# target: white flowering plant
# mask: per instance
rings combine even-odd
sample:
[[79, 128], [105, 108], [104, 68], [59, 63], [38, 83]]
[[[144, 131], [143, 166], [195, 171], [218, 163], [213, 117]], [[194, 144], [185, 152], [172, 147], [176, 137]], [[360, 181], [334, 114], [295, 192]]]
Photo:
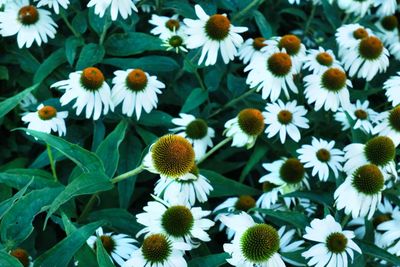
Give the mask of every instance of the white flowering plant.
[[323, 267], [400, 266], [400, 184], [399, 180], [400, 108], [400, 2], [394, 0], [0, 0], [0, 131], [2, 135], [0, 159], [0, 266], [25, 267], [93, 267], [233, 266], [250, 267], [313, 266]]

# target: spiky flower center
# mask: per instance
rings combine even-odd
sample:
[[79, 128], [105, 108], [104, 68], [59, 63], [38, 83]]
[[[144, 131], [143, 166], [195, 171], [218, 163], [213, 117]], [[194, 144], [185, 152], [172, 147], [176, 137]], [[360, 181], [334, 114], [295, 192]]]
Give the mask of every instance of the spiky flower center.
[[172, 206], [167, 209], [162, 216], [161, 222], [163, 227], [168, 234], [175, 237], [182, 237], [190, 233], [194, 223], [194, 218], [190, 209], [185, 206], [176, 205], [178, 206]]
[[368, 118], [368, 114], [365, 110], [359, 109], [357, 109], [354, 113], [354, 114], [358, 120], [359, 119], [362, 120], [366, 120]]
[[326, 240], [326, 245], [329, 251], [338, 254], [344, 252], [347, 246], [348, 240], [345, 235], [339, 232], [334, 232], [329, 235]]
[[[99, 237], [105, 250], [107, 251], [107, 253], [111, 255], [111, 252], [113, 252], [115, 248], [116, 244], [114, 240], [111, 236], [105, 235], [103, 235]], [[96, 243], [94, 243], [94, 249], [96, 249]]]
[[194, 164], [195, 154], [192, 146], [187, 139], [177, 135], [165, 135], [158, 140], [152, 147], [151, 152], [153, 163], [156, 170], [161, 174], [171, 178], [176, 178], [181, 176], [189, 172]]
[[271, 226], [267, 224], [257, 224], [247, 229], [243, 234], [240, 240], [240, 245], [242, 253], [247, 260], [254, 263], [260, 263], [268, 261], [279, 249], [280, 243], [280, 239], [278, 234], [276, 230]]
[[18, 13], [18, 19], [22, 24], [27, 25], [31, 25], [36, 23], [39, 19], [39, 13], [36, 7], [32, 5], [28, 5], [21, 8]]
[[239, 197], [235, 204], [235, 208], [238, 210], [244, 211], [246, 212], [252, 208], [254, 208], [256, 204], [256, 202], [254, 198], [248, 195], [243, 195]]
[[97, 91], [103, 84], [105, 79], [103, 74], [98, 68], [94, 67], [88, 67], [83, 70], [80, 79], [81, 84], [86, 90], [91, 91]]
[[263, 183], [262, 186], [263, 192], [269, 192], [273, 189], [277, 187], [278, 186], [270, 182], [267, 181]]
[[318, 63], [324, 66], [330, 67], [331, 66], [333, 62], [333, 58], [329, 53], [325, 52], [320, 52], [322, 53], [317, 54], [316, 59]]
[[396, 16], [394, 15], [390, 16], [387, 16], [382, 19], [381, 23], [383, 27], [385, 30], [392, 31], [397, 28], [398, 24], [398, 20]]
[[293, 118], [293, 114], [290, 111], [286, 110], [282, 110], [278, 113], [277, 117], [279, 122], [282, 124], [286, 125], [292, 122]]
[[329, 91], [336, 92], [340, 91], [341, 89], [345, 87], [347, 78], [346, 73], [340, 69], [336, 68], [330, 68], [324, 72], [321, 80], [323, 87]]
[[208, 126], [206, 122], [202, 119], [195, 119], [188, 124], [185, 131], [187, 136], [192, 139], [201, 139], [207, 136], [208, 130]]
[[372, 223], [373, 223], [374, 228], [377, 228], [378, 225], [385, 222], [389, 221], [393, 219], [390, 213], [385, 213], [387, 214], [381, 214], [375, 217], [374, 218]]
[[322, 148], [320, 149], [316, 152], [316, 156], [319, 161], [324, 162], [328, 162], [330, 160], [331, 156], [330, 152], [326, 149]]
[[141, 248], [143, 256], [144, 257], [146, 261], [148, 261], [152, 263], [163, 263], [169, 257], [172, 252], [172, 245], [165, 235], [161, 234], [152, 234], [144, 239], [143, 243]]
[[395, 146], [391, 138], [384, 136], [378, 136], [369, 140], [365, 145], [364, 149], [364, 153], [368, 161], [374, 164], [379, 166], [383, 166], [390, 162], [390, 161], [394, 159], [395, 155]]
[[381, 171], [376, 165], [372, 164], [367, 164], [360, 167], [354, 172], [353, 177], [352, 184], [355, 189], [359, 192], [363, 193], [367, 195], [373, 195], [379, 193], [383, 189], [384, 185], [384, 178]]
[[266, 39], [262, 37], [256, 37], [258, 38], [254, 38], [253, 43], [253, 47], [254, 49], [259, 51], [260, 50], [267, 45], [264, 42]]
[[290, 71], [292, 67], [292, 61], [290, 57], [287, 53], [279, 52], [272, 55], [268, 58], [267, 63], [268, 70], [272, 72], [272, 74], [278, 77], [282, 77], [287, 75]]
[[38, 110], [38, 115], [40, 119], [45, 120], [49, 120], [55, 117], [56, 117], [57, 113], [57, 109], [51, 106], [45, 106]]
[[293, 35], [284, 35], [280, 40], [278, 45], [280, 49], [285, 48], [285, 49], [288, 54], [292, 56], [297, 54], [299, 51], [301, 47], [301, 41], [297, 36]]
[[20, 248], [17, 248], [13, 250], [9, 253], [14, 257], [17, 258], [20, 263], [25, 267], [28, 267], [30, 264], [29, 256], [28, 252], [24, 249]]
[[146, 88], [148, 81], [147, 75], [146, 74], [143, 70], [139, 69], [135, 69], [131, 71], [130, 71], [126, 78], [126, 85], [130, 90], [134, 92], [138, 92], [142, 91]]
[[182, 46], [183, 42], [183, 40], [180, 36], [176, 35], [171, 37], [170, 37], [168, 41], [169, 45], [174, 48]]
[[368, 60], [373, 60], [379, 58], [379, 57], [382, 53], [384, 48], [382, 42], [377, 37], [371, 36], [362, 39], [359, 45], [359, 52], [362, 57]]
[[213, 40], [219, 41], [223, 40], [228, 36], [230, 28], [230, 23], [229, 19], [225, 16], [220, 14], [216, 14], [212, 16], [210, 16], [210, 17], [206, 23], [205, 28], [205, 30], [209, 38]]
[[282, 165], [280, 169], [280, 176], [282, 180], [289, 184], [295, 184], [301, 182], [304, 177], [305, 173], [304, 167], [303, 165], [298, 159], [294, 158], [288, 158]]
[[365, 38], [369, 36], [368, 32], [363, 28], [360, 28], [356, 29], [353, 33], [353, 37], [356, 39], [361, 39]]
[[400, 106], [398, 106], [390, 111], [389, 118], [389, 123], [392, 128], [397, 131], [400, 132]]
[[165, 24], [166, 27], [171, 31], [177, 31], [180, 27], [180, 22], [178, 20], [174, 19], [169, 19]]
[[242, 131], [249, 135], [253, 136], [257, 136], [263, 132], [265, 125], [264, 118], [262, 114], [259, 110], [255, 109], [243, 109], [238, 115], [238, 124]]

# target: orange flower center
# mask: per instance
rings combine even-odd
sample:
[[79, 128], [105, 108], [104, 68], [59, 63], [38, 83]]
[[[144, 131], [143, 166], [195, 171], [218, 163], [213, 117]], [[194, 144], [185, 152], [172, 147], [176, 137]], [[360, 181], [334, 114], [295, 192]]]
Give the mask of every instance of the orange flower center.
[[132, 70], [128, 75], [126, 79], [126, 84], [128, 88], [135, 92], [138, 92], [144, 90], [147, 85], [148, 81], [147, 74], [146, 76], [145, 72], [140, 69], [134, 69], [136, 70]]
[[345, 86], [347, 77], [345, 73], [341, 70], [337, 68], [331, 68], [324, 72], [322, 76], [322, 83], [325, 88], [330, 91], [336, 92], [340, 90]]
[[382, 53], [383, 49], [383, 45], [382, 43], [377, 37], [371, 36], [372, 37], [367, 37], [362, 39], [359, 46], [359, 51], [360, 55], [366, 59], [371, 60], [377, 59]]
[[328, 66], [327, 67], [331, 66], [333, 62], [333, 58], [332, 57], [329, 53], [325, 52], [322, 52], [317, 55], [316, 59], [318, 63], [324, 66]]
[[13, 250], [12, 250], [10, 254], [14, 257], [18, 259], [21, 264], [25, 267], [28, 267], [30, 262], [29, 257], [29, 255], [26, 250], [25, 250], [21, 248], [17, 248]]
[[269, 57], [268, 61], [267, 62], [268, 69], [276, 76], [280, 77], [285, 76], [290, 72], [292, 66], [292, 62], [290, 57], [287, 53], [283, 53], [279, 52], [280, 53], [276, 53]]
[[381, 23], [384, 28], [389, 31], [393, 31], [398, 25], [398, 20], [396, 16], [392, 15], [393, 16], [388, 16], [384, 17]]
[[361, 109], [357, 109], [354, 113], [355, 116], [359, 119], [363, 120], [367, 119], [368, 115], [367, 112]]
[[254, 38], [253, 43], [253, 48], [256, 50], [262, 50], [260, 49], [266, 46], [266, 44], [264, 42], [266, 39], [262, 37], [256, 37], [258, 38]]
[[57, 111], [54, 107], [50, 106], [45, 106], [39, 110], [38, 111], [39, 118], [43, 120], [49, 120], [57, 116]]
[[88, 67], [83, 70], [81, 76], [80, 81], [82, 85], [86, 90], [91, 91], [95, 91], [99, 89], [103, 84], [105, 79], [102, 72], [99, 69], [95, 67]]
[[29, 5], [21, 8], [18, 13], [18, 19], [22, 24], [27, 25], [35, 24], [39, 19], [39, 15], [38, 11], [35, 6], [31, 5]]
[[278, 114], [278, 121], [282, 124], [286, 125], [290, 123], [292, 121], [293, 117], [292, 113], [290, 111], [286, 110], [281, 110]]
[[180, 27], [180, 22], [177, 20], [173, 19], [169, 19], [166, 23], [165, 25], [169, 30], [174, 31], [174, 30], [177, 31]]
[[259, 110], [255, 109], [244, 109], [239, 113], [238, 118], [238, 123], [242, 131], [249, 135], [256, 136], [257, 136], [263, 132], [265, 125], [264, 118], [262, 114]]
[[205, 30], [208, 36], [212, 39], [218, 41], [220, 41], [224, 39], [228, 36], [230, 27], [230, 22], [228, 18], [226, 16], [218, 14], [214, 14], [216, 15], [211, 16], [206, 23], [205, 28]]
[[356, 39], [362, 39], [366, 37], [368, 37], [368, 32], [363, 28], [359, 28], [353, 32], [353, 37]]
[[293, 35], [286, 35], [282, 37], [279, 42], [279, 48], [285, 48], [287, 53], [290, 55], [296, 55], [299, 51], [301, 47], [301, 41], [297, 36]]

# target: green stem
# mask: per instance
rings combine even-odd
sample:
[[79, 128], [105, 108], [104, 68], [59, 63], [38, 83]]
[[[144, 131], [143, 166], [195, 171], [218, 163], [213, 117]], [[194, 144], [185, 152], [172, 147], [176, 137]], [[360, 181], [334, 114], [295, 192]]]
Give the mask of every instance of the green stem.
[[89, 200], [86, 204], [81, 214], [77, 220], [79, 222], [81, 222], [89, 213], [92, 209], [98, 196], [98, 194], [93, 194]]
[[193, 70], [194, 75], [195, 73], [196, 79], [197, 79], [200, 86], [204, 91], [207, 91], [207, 89], [198, 71], [197, 64], [196, 65], [191, 61], [194, 59], [196, 59], [201, 50], [199, 48], [199, 50], [191, 60], [188, 60], [185, 56], [184, 60], [190, 65]]
[[317, 6], [315, 5], [313, 5], [310, 15], [306, 23], [304, 30], [304, 35], [306, 35], [308, 33], [311, 22], [313, 19], [315, 15], [316, 9]]
[[227, 137], [215, 146], [204, 155], [197, 163], [198, 166], [200, 164], [211, 155], [214, 153], [227, 143], [232, 140], [232, 137]]
[[76, 31], [68, 20], [64, 13], [62, 12], [61, 11], [60, 15], [63, 20], [67, 26], [71, 31], [77, 38], [81, 38], [80, 32], [79, 34], [77, 31]]
[[350, 214], [346, 214], [348, 215], [344, 215], [346, 216], [344, 217], [342, 222], [341, 223], [342, 228], [344, 228], [344, 227], [348, 222], [351, 216]]
[[53, 177], [54, 177], [55, 181], [57, 181], [58, 180], [56, 172], [55, 164], [51, 149], [51, 147], [47, 144], [46, 143], [47, 151], [48, 155], [51, 168]]
[[107, 32], [111, 24], [112, 24], [110, 20], [110, 15], [108, 15], [110, 14], [106, 15], [105, 21], [104, 23], [103, 30], [100, 37], [99, 42], [100, 45], [103, 45], [105, 39], [107, 34]]
[[132, 170], [122, 174], [112, 179], [111, 182], [114, 184], [126, 179], [127, 179], [140, 173], [144, 170], [144, 166], [142, 165], [141, 165], [136, 168]]
[[250, 4], [241, 11], [239, 12], [234, 16], [233, 15], [232, 21], [237, 21], [238, 19], [239, 18], [245, 15], [254, 7], [261, 4], [265, 0], [254, 0], [250, 2]]

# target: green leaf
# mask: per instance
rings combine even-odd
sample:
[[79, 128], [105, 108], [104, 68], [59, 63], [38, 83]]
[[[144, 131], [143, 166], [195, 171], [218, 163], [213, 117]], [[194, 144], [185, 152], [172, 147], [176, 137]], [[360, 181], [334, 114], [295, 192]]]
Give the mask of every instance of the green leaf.
[[104, 27], [106, 23], [107, 17], [107, 13], [105, 16], [101, 17], [100, 17], [94, 13], [94, 8], [89, 8], [88, 15], [88, 19], [90, 27], [100, 36], [102, 33], [104, 29]]
[[226, 259], [229, 258], [229, 254], [227, 253], [221, 253], [219, 254], [215, 254], [202, 257], [195, 258], [188, 262], [188, 267], [199, 267], [210, 266], [217, 267], [222, 265], [226, 263]]
[[119, 158], [119, 153], [118, 149], [125, 136], [126, 130], [128, 125], [126, 121], [122, 120], [117, 126], [100, 144], [96, 151], [96, 153], [102, 161], [105, 169], [105, 173], [110, 177], [113, 177], [117, 169]]
[[87, 23], [86, 16], [85, 12], [78, 12], [74, 18], [73, 19], [71, 23], [74, 29], [78, 32], [82, 34], [83, 33], [87, 30]]
[[256, 211], [261, 213], [267, 216], [268, 217], [275, 219], [279, 221], [284, 222], [291, 224], [297, 228], [304, 229], [309, 223], [306, 216], [303, 214], [299, 212], [291, 211], [283, 211], [257, 208], [254, 208], [250, 210], [252, 211]]
[[74, 162], [84, 172], [104, 172], [104, 167], [100, 159], [96, 154], [86, 150], [78, 145], [70, 143], [62, 138], [45, 133], [28, 129], [23, 128], [19, 128], [19, 130], [23, 130], [29, 134], [45, 142], [59, 151]]
[[83, 47], [77, 62], [76, 67], [77, 70], [81, 70], [85, 68], [93, 66], [98, 63], [99, 63], [103, 60], [105, 53], [104, 47], [100, 45], [92, 43], [88, 44]]
[[272, 36], [272, 29], [270, 25], [263, 14], [262, 13], [258, 11], [254, 11], [254, 18], [257, 25], [259, 29], [261, 34], [264, 38], [268, 38]]
[[104, 59], [102, 63], [106, 64], [123, 69], [131, 69], [140, 68], [146, 71], [151, 73], [156, 72], [173, 72], [177, 71], [180, 67], [178, 63], [173, 59], [168, 57], [162, 56], [147, 56], [135, 59], [129, 58], [110, 58]]
[[99, 266], [104, 267], [115, 267], [115, 266], [110, 258], [109, 254], [108, 254], [103, 245], [100, 239], [98, 238], [96, 241], [97, 260], [99, 265]]
[[333, 205], [333, 198], [332, 194], [327, 193], [323, 192], [318, 192], [312, 191], [314, 192], [306, 191], [304, 192], [300, 191], [297, 191], [283, 195], [285, 197], [294, 197], [305, 198], [310, 200], [324, 205], [331, 206]]
[[32, 86], [19, 93], [12, 97], [8, 98], [0, 103], [0, 118], [4, 117], [7, 113], [11, 111], [14, 107], [18, 105], [20, 101], [24, 98], [31, 92], [37, 88], [39, 84], [36, 84]]
[[399, 266], [400, 264], [400, 257], [391, 254], [385, 250], [376, 246], [376, 245], [369, 243], [366, 242], [362, 240], [357, 240], [357, 242], [356, 242], [359, 246], [363, 254], [369, 255], [375, 258], [375, 257], [389, 262], [393, 264], [393, 266]]
[[194, 11], [192, 4], [191, 4], [186, 0], [167, 0], [169, 1], [165, 1], [163, 7], [165, 9], [169, 9], [174, 11], [174, 13], [178, 14], [186, 18], [196, 19], [197, 17]]
[[8, 80], [9, 78], [9, 74], [8, 70], [6, 66], [0, 66], [0, 80]]
[[31, 189], [40, 189], [48, 187], [58, 187], [63, 185], [55, 181], [53, 176], [49, 173], [45, 171], [36, 169], [11, 169], [0, 173], [0, 183], [5, 184], [13, 188], [22, 189], [26, 184], [32, 180], [32, 182], [29, 187]]
[[33, 230], [32, 222], [35, 216], [43, 210], [45, 206], [49, 205], [62, 190], [61, 186], [54, 188], [46, 188], [32, 191], [19, 199], [8, 211], [4, 216], [0, 224], [1, 240], [5, 242], [7, 247], [13, 247], [19, 244], [29, 236]]
[[255, 146], [254, 150], [252, 154], [248, 160], [246, 165], [243, 169], [239, 179], [239, 181], [243, 182], [245, 178], [259, 161], [263, 158], [266, 153], [267, 153], [268, 147], [266, 144], [259, 141]]
[[56, 69], [61, 65], [66, 62], [65, 52], [63, 48], [60, 48], [54, 52], [44, 61], [43, 62], [38, 69], [35, 74], [33, 80], [34, 83], [40, 83], [44, 80]]
[[212, 171], [202, 169], [200, 172], [207, 178], [210, 180], [210, 184], [215, 188], [211, 192], [210, 197], [216, 197], [244, 195], [257, 195], [262, 193], [259, 190], [240, 183], [231, 179], [230, 179]]
[[328, 1], [329, 0], [322, 0], [323, 11], [324, 11], [326, 19], [327, 19], [335, 30], [341, 26], [342, 22], [341, 18], [340, 17], [340, 13], [338, 9], [333, 7]]
[[158, 127], [163, 126], [167, 127], [171, 126], [171, 121], [173, 117], [167, 113], [158, 110], [154, 110], [149, 113], [143, 113], [140, 118], [139, 123], [141, 125], [153, 127]]
[[110, 36], [105, 43], [105, 47], [108, 54], [114, 56], [129, 56], [139, 54], [145, 51], [165, 50], [161, 46], [162, 42], [160, 38], [148, 34], [137, 32], [132, 32], [128, 33], [117, 33]]
[[31, 180], [20, 190], [10, 198], [0, 203], [0, 220], [4, 215], [14, 204], [17, 201], [23, 196], [32, 182], [32, 180]]
[[72, 65], [73, 65], [77, 52], [77, 48], [83, 45], [84, 44], [83, 40], [74, 36], [70, 36], [65, 42], [65, 55], [69, 64]]
[[208, 92], [201, 89], [201, 88], [197, 88], [193, 90], [187, 98], [183, 106], [182, 105], [181, 111], [182, 113], [186, 113], [196, 108], [206, 101], [208, 97]]
[[70, 261], [75, 254], [97, 228], [105, 224], [103, 221], [95, 222], [84, 226], [80, 228], [65, 238], [57, 244], [52, 248], [37, 258], [34, 262], [34, 267], [43, 267], [47, 266], [58, 267], [63, 267], [67, 266]]
[[0, 266], [5, 267], [23, 267], [23, 266], [19, 261], [18, 259], [14, 257], [3, 251], [0, 251]]

